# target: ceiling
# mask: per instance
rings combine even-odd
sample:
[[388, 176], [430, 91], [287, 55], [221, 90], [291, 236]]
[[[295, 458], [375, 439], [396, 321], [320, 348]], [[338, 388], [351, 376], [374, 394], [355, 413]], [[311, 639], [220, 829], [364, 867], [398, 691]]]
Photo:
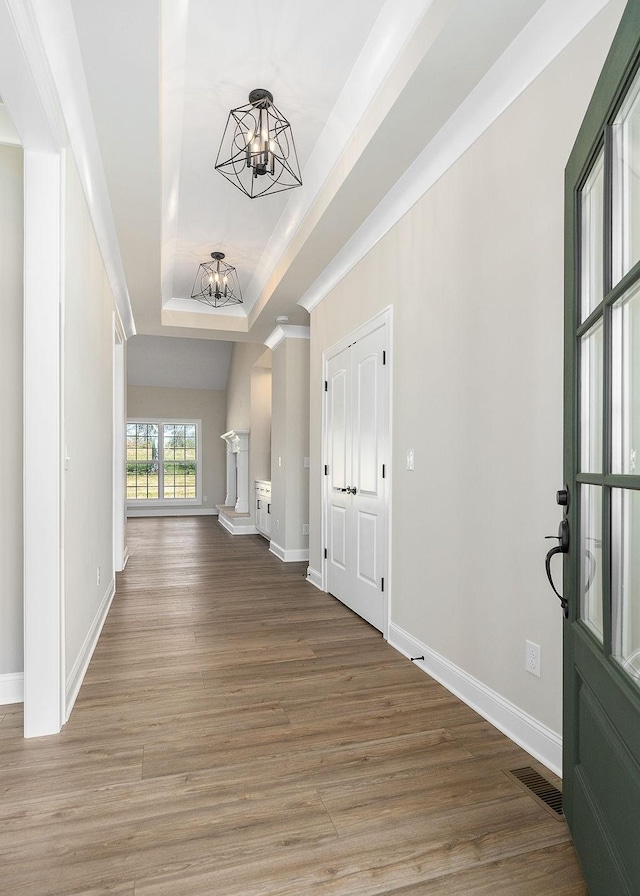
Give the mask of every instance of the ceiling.
[[[234, 4], [206, 0], [71, 0], [91, 110], [137, 334], [211, 340], [263, 342], [274, 329], [276, 315], [287, 314], [294, 325], [308, 324], [308, 312], [299, 303], [418, 156], [439, 132], [539, 9], [544, 0], [323, 0], [322, 5], [301, 0], [249, 0]], [[292, 125], [304, 183], [301, 188], [251, 201], [213, 169], [229, 109], [246, 103], [250, 89], [266, 87]], [[219, 249], [238, 270], [245, 303], [233, 309], [212, 309], [189, 298], [197, 267]]]

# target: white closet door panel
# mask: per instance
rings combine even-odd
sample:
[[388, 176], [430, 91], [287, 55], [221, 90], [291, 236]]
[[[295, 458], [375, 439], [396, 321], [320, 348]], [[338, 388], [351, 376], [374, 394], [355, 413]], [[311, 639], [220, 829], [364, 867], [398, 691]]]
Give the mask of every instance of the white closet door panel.
[[347, 563], [347, 513], [346, 508], [334, 504], [330, 509], [329, 542], [329, 559], [332, 566], [337, 567], [342, 571], [346, 571]]
[[351, 522], [348, 512], [349, 495], [345, 491], [351, 480], [351, 390], [350, 355], [347, 349], [328, 363], [327, 376], [328, 389], [327, 400], [327, 423], [328, 431], [327, 458], [328, 463], [327, 552], [327, 588], [336, 597], [349, 593], [352, 574], [350, 567]]
[[356, 576], [362, 582], [377, 589], [380, 584], [379, 580], [377, 556], [378, 536], [378, 515], [360, 511], [356, 516], [357, 543], [356, 548]]
[[337, 359], [336, 369], [329, 374], [329, 418], [331, 429], [331, 434], [329, 457], [329, 476], [331, 488], [343, 488], [350, 484], [351, 470], [350, 419], [350, 397], [349, 371], [343, 366], [345, 359]]
[[354, 480], [352, 484], [357, 488], [358, 493], [372, 496], [377, 495], [379, 483], [378, 431], [380, 423], [379, 418], [378, 396], [380, 389], [379, 379], [381, 361], [374, 345], [369, 353], [358, 359], [354, 371], [355, 376], [354, 441]]

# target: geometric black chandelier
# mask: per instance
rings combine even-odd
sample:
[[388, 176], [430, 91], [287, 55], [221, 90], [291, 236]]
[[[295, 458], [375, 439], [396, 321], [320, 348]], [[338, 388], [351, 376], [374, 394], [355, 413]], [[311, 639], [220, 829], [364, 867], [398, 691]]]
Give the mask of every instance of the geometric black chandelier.
[[231, 110], [214, 167], [251, 199], [300, 186], [302, 181], [290, 123], [280, 112], [274, 104], [272, 94], [266, 89], [253, 89], [249, 95], [249, 103]]
[[200, 263], [193, 287], [191, 297], [214, 308], [243, 303], [239, 282], [235, 268], [223, 261], [225, 255], [221, 252], [211, 252], [212, 262]]

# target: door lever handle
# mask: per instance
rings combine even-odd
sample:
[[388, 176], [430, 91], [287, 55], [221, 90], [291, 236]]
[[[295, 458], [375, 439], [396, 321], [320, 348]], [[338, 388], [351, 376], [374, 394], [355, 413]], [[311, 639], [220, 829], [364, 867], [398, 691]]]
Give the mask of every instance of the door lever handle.
[[563, 519], [560, 523], [557, 536], [546, 536], [547, 539], [557, 539], [559, 543], [548, 551], [545, 560], [545, 567], [548, 580], [551, 587], [554, 592], [559, 599], [564, 613], [564, 617], [568, 619], [568, 601], [558, 591], [554, 584], [551, 571], [551, 558], [557, 554], [564, 554], [568, 553], [570, 541], [569, 526], [567, 519]]
[[350, 487], [352, 488], [347, 488], [347, 492], [349, 492], [354, 495], [358, 492], [357, 491], [356, 487]]

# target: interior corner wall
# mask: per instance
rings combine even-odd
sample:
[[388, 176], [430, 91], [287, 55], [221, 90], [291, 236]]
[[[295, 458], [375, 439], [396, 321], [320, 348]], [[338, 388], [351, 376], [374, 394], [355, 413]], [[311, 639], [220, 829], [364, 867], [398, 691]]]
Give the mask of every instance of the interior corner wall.
[[[24, 236], [23, 215], [23, 152], [20, 146], [0, 145], [0, 285], [2, 300], [2, 325], [0, 329], [0, 400], [1, 416], [4, 423], [4, 435], [0, 442], [0, 466], [4, 473], [3, 498], [0, 507], [0, 677], [23, 674], [23, 504], [22, 493], [23, 471], [22, 437], [23, 423], [23, 243]], [[0, 689], [0, 704], [4, 700]]]
[[272, 352], [272, 417], [271, 440], [271, 471], [270, 475], [271, 485], [271, 540], [284, 549], [284, 538], [286, 523], [286, 440], [287, 418], [286, 412], [287, 400], [286, 353], [286, 340], [283, 340]]
[[65, 201], [64, 382], [64, 443], [68, 464], [64, 474], [64, 524], [65, 676], [68, 694], [81, 680], [114, 589], [113, 546], [113, 298], [74, 161], [69, 152], [66, 167]]
[[[226, 393], [221, 390], [194, 389], [136, 386], [127, 387], [127, 414], [130, 419], [202, 419], [202, 490], [208, 501], [203, 503], [202, 509], [212, 511], [219, 505], [224, 503], [226, 491], [226, 445], [220, 437], [225, 431], [226, 419]], [[193, 504], [185, 506], [193, 509]]]
[[251, 374], [254, 364], [265, 353], [265, 347], [261, 344], [243, 342], [234, 343], [230, 363], [227, 385], [227, 402], [226, 431], [235, 430], [251, 430]]
[[[272, 406], [272, 372], [270, 368], [262, 367], [254, 367], [251, 372], [251, 417], [250, 450], [253, 479], [264, 480], [269, 480], [271, 473], [271, 428]], [[252, 495], [250, 482], [250, 504]]]
[[[385, 307], [393, 296], [394, 330], [392, 354], [393, 400], [391, 623], [556, 733], [562, 730], [562, 614], [544, 574], [545, 536], [556, 532], [560, 516], [554, 497], [562, 482], [563, 285], [563, 230], [564, 168], [619, 20], [619, 4], [605, 9], [438, 181], [311, 314], [312, 539], [310, 568], [321, 571], [321, 489], [322, 353]], [[541, 645], [541, 678], [527, 674], [524, 666], [525, 638]], [[415, 471], [407, 472], [404, 462], [408, 449], [414, 450]]]
[[[256, 389], [252, 395], [252, 380], [256, 385], [260, 382], [259, 377], [254, 380], [253, 373], [261, 367], [254, 368], [255, 363], [266, 353], [264, 344], [242, 342], [234, 344], [230, 364], [227, 387], [227, 404], [226, 431], [235, 430], [249, 430], [249, 511], [254, 513], [253, 484], [256, 478], [269, 478], [265, 474], [269, 467], [269, 457], [270, 445], [264, 438], [265, 422], [267, 413], [266, 404], [271, 404], [271, 396], [263, 389]], [[259, 408], [258, 403], [261, 399], [265, 403], [265, 407]], [[255, 435], [253, 430], [254, 420], [256, 425]], [[262, 385], [267, 384], [264, 379]]]
[[310, 344], [308, 339], [287, 338], [286, 345], [287, 406], [285, 461], [287, 466], [286, 487], [286, 514], [287, 522], [284, 548], [288, 551], [308, 551], [309, 536], [303, 534], [303, 525], [309, 523], [309, 469], [304, 467], [304, 458], [309, 455], [309, 360]]
[[309, 537], [303, 534], [303, 525], [309, 521], [309, 470], [304, 467], [304, 459], [309, 453], [309, 339], [285, 338], [273, 351], [273, 384], [271, 468], [272, 496], [272, 541], [285, 552], [308, 551]]

